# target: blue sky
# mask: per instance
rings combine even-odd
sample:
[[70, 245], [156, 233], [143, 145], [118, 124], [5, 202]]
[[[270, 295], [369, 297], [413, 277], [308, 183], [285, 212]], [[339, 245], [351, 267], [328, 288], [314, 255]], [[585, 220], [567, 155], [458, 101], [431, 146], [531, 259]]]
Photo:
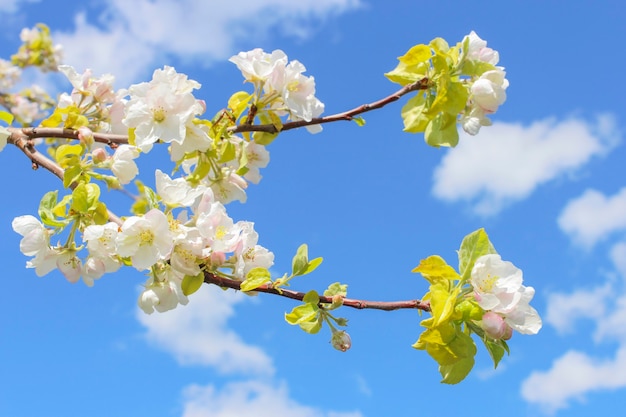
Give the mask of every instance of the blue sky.
[[[65, 63], [116, 75], [118, 89], [150, 78], [153, 70], [168, 64], [203, 84], [197, 97], [206, 100], [209, 115], [224, 107], [229, 95], [242, 88], [241, 73], [227, 59], [238, 52], [258, 47], [284, 50], [291, 59], [298, 59], [316, 79], [317, 95], [330, 115], [383, 97], [397, 89], [383, 75], [409, 47], [440, 36], [455, 44], [473, 29], [499, 52], [509, 80], [508, 99], [493, 118], [495, 124], [451, 150], [427, 148], [421, 135], [402, 133], [401, 102], [365, 115], [366, 127], [344, 122], [326, 125], [322, 134], [288, 131], [270, 145], [271, 161], [259, 185], [249, 187], [247, 204], [232, 203], [227, 209], [233, 219], [254, 221], [261, 243], [276, 254], [275, 272], [286, 272], [297, 247], [306, 241], [311, 255], [325, 257], [318, 271], [294, 282], [294, 288], [322, 290], [335, 280], [348, 283], [350, 297], [383, 300], [420, 298], [427, 290], [426, 281], [409, 271], [423, 258], [437, 253], [453, 264], [463, 235], [484, 226], [500, 254], [524, 270], [525, 284], [537, 289], [533, 303], [545, 321], [539, 336], [514, 336], [510, 343], [512, 354], [493, 372], [488, 356], [481, 351], [474, 371], [460, 386], [441, 385], [435, 363], [423, 352], [410, 348], [421, 332], [416, 312], [343, 311], [354, 346], [345, 354], [331, 349], [328, 331], [312, 336], [286, 324], [282, 315], [295, 304], [269, 296], [250, 297], [206, 287], [192, 296], [189, 305], [165, 314], [146, 316], [135, 306], [143, 275], [131, 269], [100, 279], [93, 288], [69, 284], [57, 271], [41, 279], [24, 267], [27, 258], [19, 252], [20, 236], [11, 231], [11, 219], [22, 214], [35, 214], [43, 192], [61, 187], [57, 179], [43, 170], [31, 171], [29, 161], [9, 146], [0, 154], [3, 203], [0, 207], [4, 300], [0, 305], [0, 415], [13, 417], [50, 416], [209, 416], [368, 417], [394, 415], [462, 415], [557, 416], [620, 415], [626, 383], [626, 211], [623, 80], [626, 9], [618, 2], [434, 2], [343, 0], [232, 0], [228, 2], [137, 0], [31, 2], [0, 1], [3, 26], [0, 56], [6, 58], [17, 49], [20, 28], [44, 22], [65, 50]], [[167, 165], [167, 157], [152, 152], [141, 167], [148, 182], [154, 167]], [[43, 78], [29, 73], [25, 77], [59, 91], [68, 87], [59, 77]], [[113, 202], [125, 203], [119, 195], [111, 194]]]

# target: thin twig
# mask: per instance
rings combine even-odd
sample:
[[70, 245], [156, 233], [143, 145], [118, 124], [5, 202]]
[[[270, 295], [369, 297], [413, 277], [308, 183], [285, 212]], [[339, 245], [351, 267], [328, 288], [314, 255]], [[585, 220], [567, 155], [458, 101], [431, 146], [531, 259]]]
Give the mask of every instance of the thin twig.
[[[22, 129], [11, 129], [11, 134], [7, 140], [8, 143], [12, 143], [17, 147], [31, 160], [33, 169], [44, 168], [52, 173], [62, 181], [64, 177], [64, 171], [60, 166], [40, 152], [38, 152], [32, 143], [29, 134], [34, 129], [27, 128]], [[123, 223], [121, 219], [111, 211], [107, 209], [109, 220], [119, 225]], [[70, 186], [71, 190], [76, 186]], [[55, 136], [58, 137], [66, 137], [64, 136]]]
[[403, 96], [413, 91], [429, 89], [431, 81], [427, 78], [423, 78], [413, 83], [409, 84], [392, 94], [382, 99], [368, 104], [364, 104], [348, 111], [319, 118], [314, 118], [309, 121], [302, 120], [284, 123], [280, 129], [272, 124], [258, 125], [251, 125], [246, 123], [232, 127], [228, 129], [231, 133], [238, 133], [251, 131], [255, 131], [273, 133], [314, 125], [322, 124], [339, 121], [351, 121], [356, 116], [372, 110], [378, 109], [398, 100]]
[[[343, 305], [357, 309], [372, 309], [388, 311], [403, 309], [416, 309], [426, 311], [430, 311], [430, 303], [420, 300], [388, 301], [372, 301], [344, 298]], [[270, 285], [264, 284], [253, 291], [276, 295], [296, 300], [302, 301], [306, 293], [280, 288], [281, 289], [274, 288]], [[205, 272], [204, 282], [208, 284], [213, 284], [224, 288], [228, 288], [236, 290], [241, 290], [241, 282], [234, 280], [218, 276], [211, 273]], [[323, 296], [319, 296], [320, 304], [330, 304], [333, 302], [332, 297]]]

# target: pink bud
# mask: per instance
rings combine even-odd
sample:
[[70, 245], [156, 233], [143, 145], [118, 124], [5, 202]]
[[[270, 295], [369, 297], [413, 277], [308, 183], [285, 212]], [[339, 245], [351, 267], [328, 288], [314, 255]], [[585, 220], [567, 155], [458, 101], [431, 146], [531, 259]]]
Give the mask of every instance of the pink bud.
[[101, 148], [98, 148], [93, 150], [92, 155], [94, 162], [98, 163], [103, 162], [107, 159], [108, 155], [105, 149]]
[[494, 339], [501, 339], [508, 340], [512, 335], [512, 330], [508, 324], [504, 321], [503, 317], [496, 313], [492, 312], [487, 312], [483, 315], [482, 322], [482, 327], [486, 334], [490, 337]]
[[94, 142], [94, 138], [93, 133], [91, 129], [85, 126], [78, 128], [78, 139], [88, 147], [92, 146]]

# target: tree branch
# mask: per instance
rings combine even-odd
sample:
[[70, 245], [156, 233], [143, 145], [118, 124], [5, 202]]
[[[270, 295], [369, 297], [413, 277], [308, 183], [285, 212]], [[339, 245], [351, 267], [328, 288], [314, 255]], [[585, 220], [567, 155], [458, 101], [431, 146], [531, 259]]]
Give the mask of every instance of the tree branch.
[[[401, 309], [416, 309], [426, 311], [430, 311], [430, 303], [426, 301], [418, 300], [392, 301], [388, 302], [384, 301], [372, 301], [343, 298], [343, 305], [357, 309], [372, 309], [390, 311]], [[281, 288], [280, 289], [274, 288], [270, 285], [264, 284], [253, 291], [276, 295], [296, 300], [302, 301], [306, 293]], [[208, 272], [205, 272], [204, 282], [208, 284], [213, 284], [224, 288], [228, 288], [236, 290], [241, 290], [240, 286], [242, 282], [218, 276]], [[333, 302], [332, 297], [327, 297], [320, 294], [320, 304], [330, 304]]]
[[284, 123], [280, 129], [271, 124], [261, 125], [251, 125], [246, 123], [232, 127], [228, 129], [231, 133], [238, 133], [251, 131], [255, 131], [273, 133], [314, 125], [322, 124], [339, 121], [351, 121], [356, 116], [372, 110], [378, 109], [398, 100], [403, 96], [413, 91], [429, 89], [430, 85], [430, 80], [425, 77], [415, 82], [409, 84], [392, 94], [382, 99], [368, 104], [364, 104], [348, 111], [319, 118], [314, 118], [310, 121], [302, 120]]
[[[64, 176], [64, 171], [60, 166], [40, 152], [38, 152], [32, 143], [32, 139], [29, 133], [35, 132], [35, 128], [26, 128], [22, 129], [10, 128], [11, 134], [7, 140], [8, 143], [12, 143], [22, 151], [32, 162], [32, 168], [36, 170], [41, 166], [52, 173], [62, 181]], [[109, 220], [120, 225], [123, 223], [121, 219], [111, 211], [107, 209]], [[76, 139], [77, 137], [77, 132], [66, 129], [53, 129], [57, 131], [61, 130], [68, 132], [76, 133]], [[51, 137], [48, 135], [43, 136], [35, 136], [38, 137]], [[56, 137], [68, 137], [66, 136], [53, 136]], [[70, 190], [74, 188], [74, 186], [70, 186]], [[44, 130], [53, 130], [51, 129], [41, 129]]]

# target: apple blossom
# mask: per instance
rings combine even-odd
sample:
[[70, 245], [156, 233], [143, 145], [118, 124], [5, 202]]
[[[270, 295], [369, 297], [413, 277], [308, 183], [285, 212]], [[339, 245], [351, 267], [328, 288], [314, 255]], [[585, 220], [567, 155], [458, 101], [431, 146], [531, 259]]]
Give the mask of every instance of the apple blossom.
[[494, 65], [498, 63], [499, 59], [499, 55], [497, 51], [487, 47], [487, 42], [482, 39], [473, 31], [468, 35], [464, 38], [464, 43], [467, 39], [469, 47], [467, 53], [467, 58], [484, 62]]
[[172, 179], [167, 175], [158, 169], [155, 171], [156, 185], [156, 189], [165, 204], [170, 207], [191, 206], [194, 202], [204, 191], [206, 187], [202, 186], [195, 187], [191, 187], [187, 181], [183, 178]]
[[112, 158], [112, 163], [111, 170], [113, 173], [119, 180], [121, 184], [128, 184], [139, 172], [136, 164], [133, 160], [137, 158], [140, 153], [138, 148], [130, 145], [123, 144], [123, 145], [118, 146]]
[[188, 303], [188, 299], [183, 293], [181, 287], [182, 278], [178, 276], [166, 265], [163, 270], [159, 272], [157, 277], [153, 276], [147, 280], [145, 287], [138, 299], [138, 306], [147, 314], [152, 314], [155, 310], [159, 312], [164, 312], [176, 308], [178, 304], [185, 305]]
[[160, 140], [167, 143], [175, 142], [182, 143], [186, 137], [187, 124], [194, 116], [203, 113], [203, 107], [190, 92], [201, 85], [196, 82], [187, 80], [185, 75], [176, 73], [172, 67], [165, 66], [163, 70], [155, 69], [152, 81], [133, 85], [129, 89], [130, 99], [125, 106], [126, 115], [123, 121], [128, 127], [135, 129], [135, 144], [144, 152], [149, 152], [156, 141]]
[[479, 79], [474, 82], [470, 88], [471, 94], [470, 100], [471, 100], [486, 113], [494, 113], [498, 108], [506, 99], [506, 93], [505, 91], [509, 84], [505, 77], [505, 71], [498, 69], [484, 72]]
[[158, 261], [168, 259], [173, 246], [172, 234], [170, 230], [167, 217], [160, 211], [156, 209], [152, 209], [143, 216], [132, 216], [126, 219], [122, 225], [119, 233], [116, 238], [117, 251], [120, 256], [125, 257], [130, 257], [134, 267], [139, 270], [144, 270], [149, 268]]
[[284, 67], [287, 63], [287, 55], [281, 50], [275, 50], [270, 54], [266, 53], [259, 47], [247, 52], [241, 52], [237, 55], [230, 58], [229, 61], [235, 64], [240, 70], [247, 81], [254, 82], [259, 82], [263, 83], [273, 76], [277, 68]]
[[473, 287], [475, 300], [482, 309], [502, 315], [506, 323], [515, 330], [525, 334], [536, 334], [541, 327], [541, 320], [537, 312], [529, 304], [534, 294], [534, 288], [522, 286], [523, 278], [522, 271], [514, 266], [511, 262], [502, 261], [500, 255], [494, 254], [482, 255], [477, 259], [471, 272], [470, 283]]

